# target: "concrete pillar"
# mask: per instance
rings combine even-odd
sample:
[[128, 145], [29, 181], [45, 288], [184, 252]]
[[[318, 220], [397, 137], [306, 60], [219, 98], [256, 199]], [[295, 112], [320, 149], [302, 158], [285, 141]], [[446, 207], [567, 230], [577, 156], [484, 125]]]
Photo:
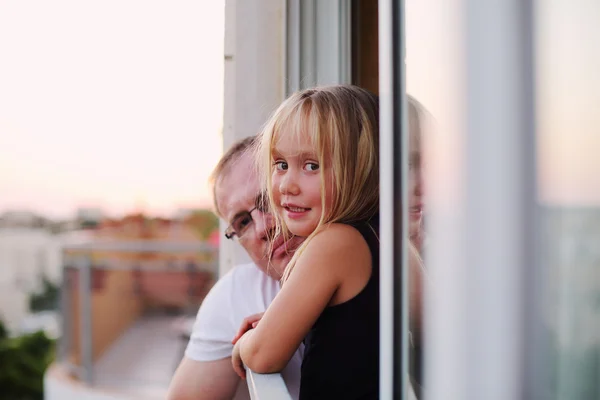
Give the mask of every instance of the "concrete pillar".
[[[227, 149], [234, 142], [240, 139], [257, 133], [270, 114], [284, 100], [285, 86], [285, 0], [226, 0], [225, 5], [224, 82], [224, 105], [223, 148]], [[234, 266], [249, 261], [249, 257], [238, 244], [228, 240], [222, 240], [220, 247], [220, 263], [219, 272], [221, 276]], [[222, 222], [222, 231], [226, 225]]]

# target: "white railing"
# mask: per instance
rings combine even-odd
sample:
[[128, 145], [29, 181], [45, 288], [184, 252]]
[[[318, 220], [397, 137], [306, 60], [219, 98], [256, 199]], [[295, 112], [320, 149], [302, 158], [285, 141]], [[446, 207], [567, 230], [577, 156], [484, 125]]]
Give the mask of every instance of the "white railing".
[[[281, 374], [259, 374], [247, 369], [247, 383], [250, 395], [252, 400], [292, 400]], [[407, 400], [416, 400], [417, 398], [411, 385], [409, 384]]]
[[288, 391], [285, 383], [280, 373], [270, 374], [259, 374], [247, 369], [247, 379], [246, 377], [249, 392], [252, 400], [290, 400], [292, 399]]

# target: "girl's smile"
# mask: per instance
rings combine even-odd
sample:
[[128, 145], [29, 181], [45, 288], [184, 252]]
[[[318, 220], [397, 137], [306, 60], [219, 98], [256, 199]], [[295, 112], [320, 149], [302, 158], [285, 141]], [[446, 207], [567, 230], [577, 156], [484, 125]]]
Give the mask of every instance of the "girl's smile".
[[288, 218], [293, 219], [299, 219], [305, 217], [311, 209], [309, 208], [304, 207], [300, 207], [294, 204], [290, 203], [284, 203], [283, 202], [282, 207], [287, 215]]

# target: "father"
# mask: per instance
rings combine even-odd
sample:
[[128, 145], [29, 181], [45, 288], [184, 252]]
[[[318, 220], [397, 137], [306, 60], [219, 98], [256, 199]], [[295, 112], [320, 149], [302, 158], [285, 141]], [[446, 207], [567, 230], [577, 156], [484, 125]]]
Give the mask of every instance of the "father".
[[[230, 224], [224, 235], [229, 239], [237, 240], [249, 254], [254, 263], [237, 266], [217, 282], [205, 299], [199, 311], [185, 355], [173, 377], [168, 396], [169, 400], [196, 400], [249, 399], [247, 387], [233, 370], [231, 361], [232, 341], [246, 317], [265, 311], [280, 289], [279, 280], [292, 255], [290, 250], [296, 249], [302, 240], [294, 237], [285, 244], [281, 238], [276, 238], [271, 246], [275, 225], [262, 199], [258, 177], [255, 170], [252, 150], [256, 137], [250, 137], [236, 143], [224, 154], [212, 174], [215, 207], [218, 215]], [[300, 376], [301, 356], [299, 350], [283, 371], [282, 375], [293, 398], [298, 398]]]

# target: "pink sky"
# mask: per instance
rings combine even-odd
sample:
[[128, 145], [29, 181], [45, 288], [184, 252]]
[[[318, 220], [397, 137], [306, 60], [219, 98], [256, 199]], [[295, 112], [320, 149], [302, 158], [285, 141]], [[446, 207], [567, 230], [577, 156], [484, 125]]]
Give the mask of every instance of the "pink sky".
[[[108, 0], [94, 3], [69, 0], [27, 2], [0, 0], [0, 212], [7, 209], [29, 209], [56, 216], [70, 216], [78, 206], [98, 206], [115, 215], [137, 209], [168, 214], [179, 208], [209, 204], [206, 179], [221, 152], [223, 81], [223, 1], [180, 1]], [[600, 42], [600, 27], [595, 19], [600, 13], [600, 2], [589, 0], [551, 0], [538, 10], [538, 116], [539, 194], [544, 202], [569, 205], [600, 205], [600, 156], [600, 114], [596, 111], [600, 100], [600, 55], [595, 44]], [[458, 31], [461, 23], [455, 2], [440, 3], [433, 0], [407, 0], [407, 90], [421, 100], [437, 119], [437, 144], [454, 165], [460, 156], [460, 111], [457, 97], [463, 89]], [[456, 177], [439, 180], [451, 184]], [[447, 152], [453, 145], [457, 152]]]
[[222, 151], [220, 131], [222, 126], [224, 5], [222, 0], [209, 2], [185, 1], [106, 0], [101, 2], [87, 2], [63, 0], [27, 2], [0, 0], [0, 212], [7, 209], [29, 209], [57, 216], [71, 216], [78, 206], [100, 206], [110, 213], [119, 214], [137, 209], [167, 214], [178, 208], [208, 204], [207, 178]]

